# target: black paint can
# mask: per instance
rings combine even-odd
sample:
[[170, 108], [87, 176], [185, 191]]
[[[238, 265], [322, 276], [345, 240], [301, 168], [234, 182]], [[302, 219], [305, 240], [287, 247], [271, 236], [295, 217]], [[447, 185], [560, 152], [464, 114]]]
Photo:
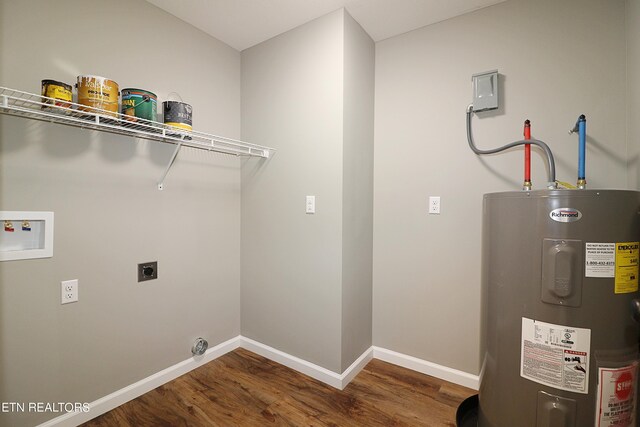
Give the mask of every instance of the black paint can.
[[163, 121], [165, 125], [175, 127], [181, 130], [190, 131], [192, 130], [192, 109], [191, 105], [182, 102], [174, 101], [163, 101]]

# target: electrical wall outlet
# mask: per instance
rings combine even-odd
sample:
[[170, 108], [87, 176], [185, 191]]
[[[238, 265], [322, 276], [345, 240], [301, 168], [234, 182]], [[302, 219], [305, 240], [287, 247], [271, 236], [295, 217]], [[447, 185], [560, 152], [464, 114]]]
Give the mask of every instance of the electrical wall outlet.
[[61, 304], [66, 304], [79, 301], [78, 290], [78, 279], [73, 280], [61, 281]]
[[429, 214], [440, 214], [440, 196], [430, 196], [429, 199], [429, 203], [428, 210]]

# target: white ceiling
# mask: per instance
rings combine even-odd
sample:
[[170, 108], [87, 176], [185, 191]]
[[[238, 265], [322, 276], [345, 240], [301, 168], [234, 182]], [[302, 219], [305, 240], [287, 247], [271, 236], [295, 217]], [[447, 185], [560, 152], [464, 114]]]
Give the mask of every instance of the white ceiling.
[[381, 40], [501, 2], [506, 0], [179, 0], [146, 0], [158, 7], [187, 22], [238, 50], [243, 50], [335, 10], [344, 7], [375, 41]]

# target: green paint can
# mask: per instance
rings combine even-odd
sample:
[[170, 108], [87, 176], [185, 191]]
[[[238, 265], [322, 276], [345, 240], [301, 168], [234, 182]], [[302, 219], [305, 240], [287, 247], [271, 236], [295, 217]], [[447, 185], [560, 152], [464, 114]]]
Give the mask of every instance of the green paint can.
[[122, 95], [122, 101], [121, 112], [126, 116], [125, 119], [132, 121], [137, 121], [137, 119], [142, 119], [150, 121], [156, 121], [157, 107], [157, 96], [152, 92], [144, 90], [132, 88], [126, 88], [121, 91]]

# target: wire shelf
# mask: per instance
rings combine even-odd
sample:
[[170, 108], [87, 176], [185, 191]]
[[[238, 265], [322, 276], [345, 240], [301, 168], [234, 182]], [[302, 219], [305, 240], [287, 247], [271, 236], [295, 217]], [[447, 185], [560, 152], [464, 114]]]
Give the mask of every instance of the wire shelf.
[[176, 154], [180, 146], [186, 146], [211, 151], [239, 156], [246, 156], [268, 158], [275, 150], [271, 148], [210, 134], [186, 130], [156, 122], [95, 108], [4, 87], [0, 87], [0, 113], [83, 128], [90, 129], [168, 143], [176, 144]]

